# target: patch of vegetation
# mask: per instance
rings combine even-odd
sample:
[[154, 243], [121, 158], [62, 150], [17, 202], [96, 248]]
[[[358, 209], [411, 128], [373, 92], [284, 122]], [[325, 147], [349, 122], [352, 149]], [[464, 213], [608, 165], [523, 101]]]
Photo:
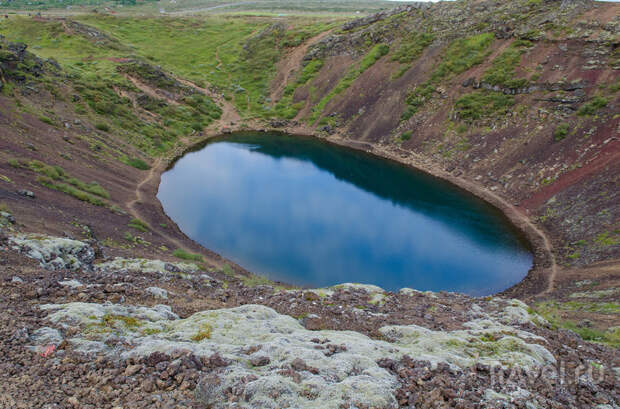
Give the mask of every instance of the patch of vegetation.
[[51, 178], [44, 176], [40, 176], [35, 180], [42, 185], [51, 189], [59, 191], [67, 194], [81, 201], [83, 201], [96, 206], [105, 206], [106, 202], [94, 196], [84, 192], [72, 186], [65, 183], [57, 183]]
[[38, 118], [40, 121], [45, 123], [49, 125], [56, 126], [56, 122], [50, 118], [46, 116], [42, 115], [41, 114]]
[[412, 131], [408, 130], [410, 131], [406, 131], [401, 134], [400, 137], [401, 140], [404, 141], [410, 140], [412, 135]]
[[143, 160], [138, 158], [133, 158], [125, 157], [121, 159], [122, 162], [137, 169], [142, 170], [149, 170], [150, 166]]
[[130, 233], [128, 231], [123, 234], [124, 239], [130, 242], [135, 245], [142, 245], [149, 246], [151, 243], [139, 236], [135, 236]]
[[141, 322], [137, 319], [133, 317], [125, 316], [121, 315], [105, 314], [102, 319], [102, 325], [114, 327], [116, 323], [121, 322], [127, 329], [132, 329], [140, 326]]
[[287, 119], [291, 119], [295, 117], [299, 111], [303, 106], [303, 102], [300, 104], [293, 104], [293, 98], [296, 90], [309, 82], [316, 76], [323, 66], [324, 62], [320, 59], [314, 59], [304, 66], [304, 67], [298, 78], [291, 84], [287, 85], [285, 89], [282, 97], [275, 106], [276, 110], [274, 113], [279, 117]]
[[241, 276], [241, 279], [245, 287], [255, 287], [263, 285], [272, 285], [273, 283], [272, 281], [267, 278], [263, 276], [252, 274], [249, 276]]
[[494, 59], [490, 68], [486, 71], [482, 77], [482, 81], [490, 84], [512, 89], [517, 88], [522, 88], [528, 85], [529, 81], [524, 78], [515, 78], [516, 74], [516, 69], [520, 63], [522, 55], [526, 49], [532, 46], [531, 41], [517, 39], [500, 55]]
[[434, 41], [435, 35], [428, 33], [419, 33], [416, 32], [412, 33], [402, 41], [398, 49], [392, 54], [391, 59], [393, 61], [397, 61], [403, 65], [397, 71], [391, 75], [391, 79], [398, 79], [403, 75], [411, 68], [411, 64], [421, 55], [425, 48], [429, 46]]
[[222, 271], [223, 274], [230, 277], [234, 277], [234, 272], [232, 268], [229, 264], [224, 264], [221, 271]]
[[41, 175], [36, 180], [41, 184], [49, 188], [66, 193], [80, 200], [99, 206], [106, 206], [105, 201], [93, 196], [98, 196], [105, 199], [110, 199], [109, 192], [96, 182], [87, 183], [77, 178], [69, 176], [61, 166], [51, 166], [37, 160], [33, 160], [28, 162], [18, 162], [19, 166], [27, 168]]
[[[561, 309], [571, 309], [575, 307], [575, 303], [564, 306], [565, 303], [557, 303], [553, 302], [547, 303], [542, 302], [536, 305], [534, 311], [540, 315], [548, 321], [554, 329], [562, 328], [570, 330], [578, 334], [583, 339], [587, 341], [602, 343], [616, 348], [620, 348], [620, 328], [606, 330], [608, 331], [578, 325], [573, 321], [562, 319], [560, 312]], [[617, 305], [612, 308], [617, 311]], [[596, 306], [595, 309], [600, 307]]]
[[413, 32], [403, 39], [398, 48], [391, 54], [391, 61], [397, 61], [404, 65], [412, 62], [418, 58], [424, 49], [434, 41], [435, 37], [434, 34]]
[[105, 123], [100, 122], [95, 124], [95, 128], [104, 132], [109, 132], [110, 130], [110, 129], [109, 125]]
[[609, 99], [601, 96], [596, 96], [588, 102], [581, 106], [577, 112], [577, 115], [582, 116], [590, 116], [595, 114], [599, 110], [607, 106]]
[[568, 134], [569, 133], [570, 125], [567, 123], [560, 123], [555, 129], [553, 134], [555, 141], [560, 141], [564, 139]]
[[441, 62], [437, 68], [432, 72], [430, 79], [422, 84], [416, 86], [408, 95], [406, 99], [407, 107], [400, 119], [407, 120], [413, 116], [432, 96], [437, 86], [443, 81], [468, 70], [472, 67], [481, 63], [485, 60], [489, 53], [488, 49], [494, 39], [493, 33], [483, 33], [454, 41], [445, 51]]
[[309, 122], [315, 122], [323, 111], [326, 105], [330, 102], [332, 98], [338, 95], [350, 87], [357, 78], [383, 56], [389, 52], [389, 47], [384, 44], [377, 44], [363, 57], [359, 63], [350, 68], [344, 76], [332, 90], [325, 96], [313, 107], [312, 112], [309, 118]]
[[594, 240], [595, 243], [600, 246], [605, 247], [620, 245], [620, 230], [615, 230], [613, 231], [606, 231], [599, 234]]
[[139, 219], [135, 218], [134, 218], [129, 222], [128, 226], [135, 229], [143, 232], [147, 232], [151, 230], [150, 229], [149, 227], [146, 223]]
[[177, 249], [173, 251], [173, 255], [178, 258], [185, 260], [202, 262], [203, 260], [203, 256], [198, 254], [189, 253], [182, 249]]
[[196, 342], [199, 342], [205, 339], [210, 339], [212, 335], [213, 328], [212, 327], [209, 323], [204, 323], [200, 329], [195, 335], [191, 337], [191, 341], [192, 340]]
[[468, 94], [464, 95], [456, 101], [455, 106], [457, 115], [466, 122], [470, 123], [480, 119], [499, 116], [507, 113], [514, 104], [514, 97], [511, 95], [506, 95], [502, 93], [484, 90], [478, 90]]

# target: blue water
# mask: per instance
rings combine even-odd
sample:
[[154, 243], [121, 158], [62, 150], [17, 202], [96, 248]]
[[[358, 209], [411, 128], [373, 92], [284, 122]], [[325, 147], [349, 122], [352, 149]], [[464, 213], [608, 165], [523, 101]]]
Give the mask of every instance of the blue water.
[[280, 134], [242, 133], [216, 139], [197, 151], [187, 154], [162, 176], [158, 197], [167, 213], [190, 238], [253, 272], [265, 275], [271, 279], [304, 286], [319, 287], [348, 282], [375, 284], [389, 290], [410, 287], [421, 290], [456, 291], [476, 295], [488, 295], [505, 289], [520, 281], [532, 265], [532, 256], [522, 239], [501, 213], [486, 203], [448, 183], [390, 161], [314, 139]]

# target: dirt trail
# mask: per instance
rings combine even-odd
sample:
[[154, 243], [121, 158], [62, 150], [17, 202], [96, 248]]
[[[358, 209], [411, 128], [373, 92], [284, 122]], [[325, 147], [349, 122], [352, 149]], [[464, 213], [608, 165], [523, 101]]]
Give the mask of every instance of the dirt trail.
[[279, 100], [281, 98], [285, 88], [291, 77], [301, 66], [302, 61], [308, 50], [311, 46], [317, 43], [330, 34], [334, 30], [330, 30], [321, 33], [309, 39], [301, 45], [295, 48], [276, 65], [277, 71], [276, 76], [272, 82], [272, 87], [271, 96], [273, 101]]
[[219, 128], [229, 126], [230, 124], [239, 122], [241, 118], [233, 104], [226, 100], [222, 95], [207, 88], [203, 88], [187, 80], [175, 77], [176, 80], [183, 84], [201, 92], [213, 99], [222, 110], [222, 114], [219, 120], [213, 122], [210, 127], [215, 127]]
[[127, 75], [124, 76], [130, 81], [131, 81], [134, 86], [149, 96], [153, 98], [160, 99], [164, 99], [168, 103], [174, 105], [178, 105], [180, 104], [169, 96], [161, 92], [157, 92], [157, 90], [148, 85], [143, 83], [134, 77]]
[[[176, 152], [169, 156], [158, 157], [154, 162], [145, 177], [136, 185], [135, 192], [135, 197], [131, 200], [125, 203], [125, 207], [130, 215], [147, 223], [153, 233], [157, 234], [178, 248], [191, 253], [196, 251], [191, 249], [179, 239], [165, 232], [158, 226], [153, 226], [148, 223], [148, 217], [142, 213], [139, 204], [157, 200], [155, 197], [157, 184], [160, 176], [165, 170], [170, 158], [175, 156], [192, 143], [192, 139], [185, 139], [183, 138], [179, 140], [180, 144]], [[198, 91], [208, 96], [214, 100], [222, 110], [222, 114], [219, 120], [214, 121], [209, 127], [213, 132], [219, 132], [222, 128], [239, 123], [241, 118], [233, 105], [219, 94], [207, 88], [200, 87], [190, 81], [175, 77], [177, 81]], [[163, 97], [146, 85], [129, 76], [126, 77], [137, 87], [147, 94], [157, 98]], [[223, 262], [209, 257], [207, 262], [217, 267], [223, 267]], [[167, 102], [175, 103], [177, 102], [166, 98]]]
[[150, 225], [141, 214], [137, 204], [148, 201], [150, 199], [144, 197], [143, 187], [153, 182], [161, 173], [165, 167], [165, 162], [163, 157], [159, 157], [153, 164], [145, 177], [135, 188], [135, 198], [127, 203], [125, 205], [129, 213], [134, 217], [147, 223], [152, 231], [162, 237], [169, 242], [174, 244], [178, 248], [182, 249], [189, 252], [190, 250], [180, 241], [160, 229]]

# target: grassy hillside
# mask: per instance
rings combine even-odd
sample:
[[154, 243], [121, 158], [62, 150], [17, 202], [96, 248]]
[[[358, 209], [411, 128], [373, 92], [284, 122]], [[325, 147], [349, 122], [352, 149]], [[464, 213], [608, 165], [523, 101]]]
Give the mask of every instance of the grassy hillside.
[[180, 0], [164, 3], [153, 0], [41, 0], [34, 1], [25, 0], [3, 0], [0, 4], [0, 10], [15, 11], [25, 10], [50, 11], [80, 12], [96, 10], [112, 11], [116, 13], [133, 14], [138, 13], [159, 14], [163, 11], [171, 14], [204, 13], [214, 14], [225, 13], [236, 13], [243, 14], [247, 13], [274, 14], [314, 14], [327, 15], [331, 14], [350, 15], [367, 14], [392, 8], [394, 4], [386, 0], [373, 1], [363, 0], [309, 0], [299, 1], [265, 0], [233, 2], [224, 0]]

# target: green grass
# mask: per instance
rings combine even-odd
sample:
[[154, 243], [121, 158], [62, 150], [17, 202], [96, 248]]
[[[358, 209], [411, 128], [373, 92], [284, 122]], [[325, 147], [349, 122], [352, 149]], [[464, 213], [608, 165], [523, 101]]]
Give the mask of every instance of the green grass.
[[404, 141], [410, 140], [412, 135], [412, 131], [405, 131], [400, 135], [400, 139]]
[[290, 20], [291, 28], [284, 24], [269, 24], [266, 20], [241, 17], [225, 17], [177, 18], [173, 19], [87, 16], [80, 20], [112, 34], [124, 44], [131, 44], [137, 54], [141, 57], [199, 85], [207, 82], [211, 84], [233, 102], [239, 111], [246, 116], [268, 116], [269, 108], [265, 103], [270, 81], [275, 73], [275, 65], [286, 48], [333, 26], [333, 22], [311, 18]]
[[60, 183], [54, 182], [54, 180], [48, 177], [44, 176], [40, 176], [35, 180], [42, 185], [51, 189], [59, 191], [67, 194], [77, 199], [88, 203], [97, 206], [105, 206], [106, 202], [96, 197], [65, 183]]
[[599, 234], [594, 240], [596, 244], [602, 247], [606, 247], [620, 245], [620, 230], [615, 230], [613, 231], [606, 231]]
[[340, 80], [335, 87], [316, 104], [313, 108], [310, 117], [308, 118], [310, 122], [315, 122], [319, 117], [329, 102], [335, 97], [350, 87], [359, 76], [378, 61], [383, 56], [389, 52], [389, 47], [384, 44], [377, 44], [361, 59], [359, 63], [350, 68], [344, 76]]
[[489, 53], [489, 47], [495, 39], [493, 33], [484, 33], [456, 40], [449, 45], [442, 55], [442, 60], [438, 66], [431, 74], [430, 79], [421, 84], [416, 86], [408, 95], [406, 99], [407, 107], [400, 118], [403, 120], [408, 120], [423, 107], [428, 100], [432, 97], [435, 90], [438, 85], [454, 76], [462, 73], [474, 66], [480, 64], [485, 60]]
[[132, 218], [127, 226], [143, 232], [147, 232], [151, 230], [147, 224], [141, 220], [136, 218]]
[[566, 303], [554, 302], [543, 302], [537, 304], [533, 310], [548, 321], [554, 329], [561, 328], [570, 330], [578, 334], [583, 339], [587, 341], [602, 343], [616, 348], [620, 348], [620, 328], [604, 330], [579, 326], [573, 321], [563, 319], [560, 315], [560, 310], [585, 311], [610, 314], [618, 314], [620, 306], [616, 303], [586, 303], [570, 302]]
[[95, 128], [104, 132], [108, 132], [110, 131], [110, 127], [109, 125], [105, 123], [100, 122], [95, 124]]
[[143, 160], [138, 158], [134, 158], [124, 157], [120, 160], [124, 163], [140, 170], [149, 170], [150, 166]]
[[597, 111], [607, 106], [609, 102], [609, 99], [599, 96], [594, 96], [591, 100], [580, 107], [576, 115], [583, 116], [590, 116], [596, 114]]
[[514, 104], [514, 96], [497, 92], [482, 90], [477, 90], [472, 93], [464, 95], [458, 99], [455, 104], [456, 112], [459, 118], [469, 123], [481, 119], [497, 117], [507, 113]]
[[300, 87], [305, 85], [309, 82], [316, 76], [323, 66], [323, 60], [319, 59], [314, 59], [304, 66], [304, 67], [297, 79], [292, 83], [286, 86], [284, 90], [283, 95], [276, 105], [276, 109], [275, 113], [279, 118], [291, 119], [295, 117], [304, 104], [294, 104], [293, 102], [295, 91]]
[[422, 53], [426, 47], [430, 45], [434, 40], [434, 35], [427, 33], [419, 33], [415, 32], [410, 34], [402, 40], [397, 49], [391, 54], [391, 61], [396, 61], [403, 64], [398, 71], [392, 74], [391, 78], [396, 79], [401, 77], [411, 67], [411, 63], [415, 61]]
[[204, 261], [203, 256], [196, 254], [189, 253], [182, 249], [178, 249], [173, 251], [173, 255], [178, 258], [185, 260], [192, 261], [196, 261], [200, 262]]
[[570, 126], [568, 123], [560, 123], [555, 129], [553, 134], [555, 141], [560, 141], [562, 140], [567, 136], [569, 132]]
[[495, 39], [494, 34], [490, 33], [483, 33], [454, 41], [448, 48], [444, 54], [441, 62], [438, 67], [431, 75], [431, 80], [435, 83], [466, 71], [472, 67], [481, 63], [485, 60], [489, 53], [489, 47]]
[[38, 160], [26, 161], [16, 161], [16, 164], [20, 167], [29, 169], [34, 172], [41, 175], [35, 179], [39, 183], [44, 186], [70, 195], [82, 201], [98, 206], [105, 206], [106, 202], [99, 198], [110, 199], [110, 193], [96, 182], [87, 183], [77, 178], [70, 176], [62, 167], [48, 165]]
[[482, 81], [490, 84], [512, 89], [517, 88], [522, 88], [528, 85], [529, 81], [524, 78], [516, 78], [516, 68], [521, 64], [522, 55], [525, 51], [525, 49], [532, 46], [532, 42], [525, 40], [515, 40], [504, 52], [494, 59], [490, 68], [486, 71], [482, 77]]

